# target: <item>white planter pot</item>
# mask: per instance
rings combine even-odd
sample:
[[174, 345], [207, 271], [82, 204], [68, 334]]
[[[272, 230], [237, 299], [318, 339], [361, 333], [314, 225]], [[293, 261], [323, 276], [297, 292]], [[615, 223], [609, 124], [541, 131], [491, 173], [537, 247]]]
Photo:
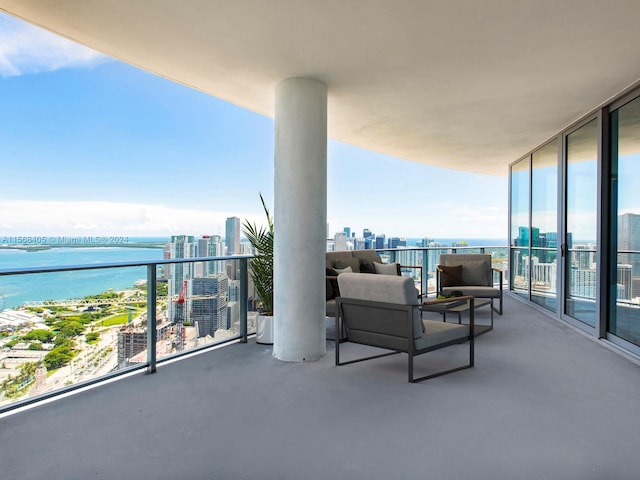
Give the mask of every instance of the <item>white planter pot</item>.
[[269, 345], [273, 344], [273, 316], [265, 316], [258, 314], [256, 321], [256, 343]]

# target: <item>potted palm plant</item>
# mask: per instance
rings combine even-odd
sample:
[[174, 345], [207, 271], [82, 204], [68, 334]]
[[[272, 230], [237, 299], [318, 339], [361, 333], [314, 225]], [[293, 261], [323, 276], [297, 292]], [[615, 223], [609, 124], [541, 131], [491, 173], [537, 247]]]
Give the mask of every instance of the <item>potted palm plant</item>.
[[258, 308], [259, 313], [256, 322], [256, 343], [273, 344], [273, 275], [274, 227], [273, 220], [261, 193], [260, 197], [267, 221], [267, 226], [260, 226], [245, 219], [243, 226], [244, 233], [252, 247], [254, 256], [249, 260], [250, 274], [254, 284], [259, 303]]

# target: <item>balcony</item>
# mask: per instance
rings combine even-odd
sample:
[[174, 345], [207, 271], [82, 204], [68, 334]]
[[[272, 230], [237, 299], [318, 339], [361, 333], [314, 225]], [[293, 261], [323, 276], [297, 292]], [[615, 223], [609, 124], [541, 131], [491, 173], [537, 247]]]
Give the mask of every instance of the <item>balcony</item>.
[[[315, 363], [284, 363], [273, 358], [269, 346], [235, 342], [158, 364], [155, 375], [134, 370], [116, 380], [88, 386], [67, 396], [6, 414], [0, 420], [2, 477], [11, 479], [162, 478], [364, 478], [507, 478], [534, 479], [637, 478], [640, 462], [636, 451], [640, 419], [636, 412], [640, 389], [638, 363], [511, 296], [505, 297], [505, 315], [496, 317], [494, 330], [476, 339], [476, 367], [418, 384], [406, 383], [406, 359], [399, 355], [337, 368], [333, 363], [333, 342], [327, 342], [327, 355]], [[453, 355], [464, 354], [464, 347], [418, 357], [415, 367], [425, 373]], [[478, 309], [476, 321], [488, 322], [489, 310]], [[360, 347], [345, 344], [345, 353], [354, 352]]]

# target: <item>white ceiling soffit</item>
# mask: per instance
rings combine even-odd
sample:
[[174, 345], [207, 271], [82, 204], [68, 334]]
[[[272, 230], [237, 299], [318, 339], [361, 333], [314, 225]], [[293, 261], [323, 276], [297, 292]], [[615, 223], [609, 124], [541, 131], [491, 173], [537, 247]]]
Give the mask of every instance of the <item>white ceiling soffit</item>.
[[329, 137], [400, 158], [448, 168], [500, 175], [506, 174], [508, 164], [640, 78], [640, 3], [636, 0], [438, 0], [0, 0], [0, 9], [97, 50], [167, 78], [260, 113], [273, 116], [274, 86], [280, 81], [293, 76], [313, 77], [326, 83], [329, 90]]

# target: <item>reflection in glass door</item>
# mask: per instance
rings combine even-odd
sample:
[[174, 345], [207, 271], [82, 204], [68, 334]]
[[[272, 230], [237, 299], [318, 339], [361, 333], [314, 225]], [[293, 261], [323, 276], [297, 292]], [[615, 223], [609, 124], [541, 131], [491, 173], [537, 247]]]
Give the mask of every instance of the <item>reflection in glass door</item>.
[[529, 212], [530, 184], [530, 160], [528, 156], [511, 166], [511, 199], [510, 203], [511, 207], [511, 230], [510, 234], [511, 242], [511, 255], [510, 284], [512, 292], [529, 297], [529, 247], [530, 243]]
[[597, 190], [598, 126], [596, 118], [570, 134], [566, 138], [566, 200], [565, 235], [563, 249], [565, 258], [564, 297], [564, 313], [592, 327], [596, 327], [597, 313], [596, 295], [597, 291], [597, 265], [596, 261], [597, 245]]
[[612, 173], [611, 195], [612, 252], [610, 262], [617, 267], [614, 274], [612, 269], [610, 290], [612, 294], [608, 327], [608, 332], [636, 345], [640, 345], [640, 183], [637, 178], [640, 165], [640, 99], [636, 99], [613, 112], [611, 116], [612, 134]]
[[558, 141], [554, 140], [533, 153], [532, 157], [531, 184], [531, 259], [530, 263], [531, 277], [531, 300], [552, 311], [557, 311], [557, 291], [556, 287], [558, 242], [557, 227], [557, 201]]

